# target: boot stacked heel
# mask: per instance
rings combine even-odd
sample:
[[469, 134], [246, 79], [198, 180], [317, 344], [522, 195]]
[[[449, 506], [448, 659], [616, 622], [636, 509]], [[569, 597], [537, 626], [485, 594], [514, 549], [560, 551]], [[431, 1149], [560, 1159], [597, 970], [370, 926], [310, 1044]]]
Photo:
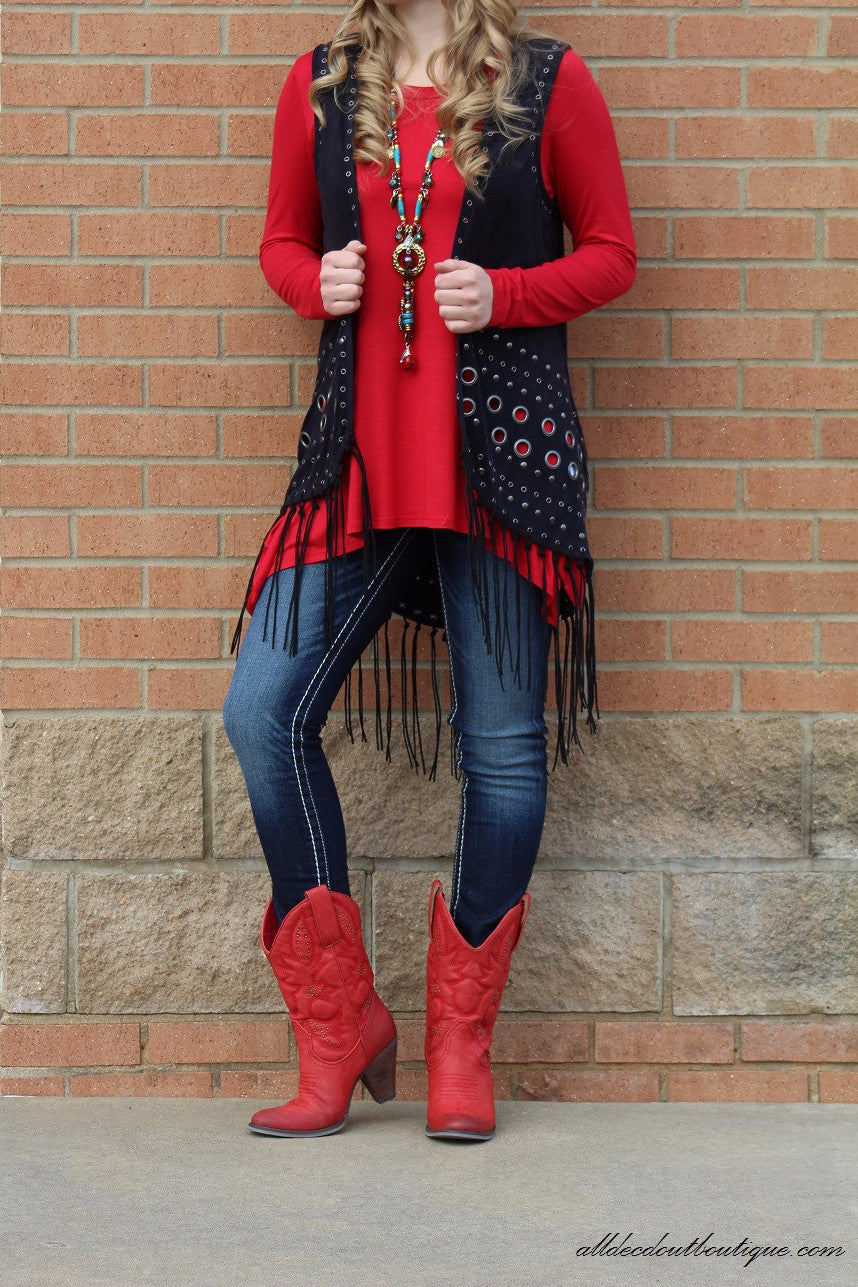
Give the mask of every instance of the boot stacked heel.
[[374, 1100], [378, 1103], [388, 1102], [396, 1097], [396, 1068], [397, 1038], [394, 1038], [371, 1062], [361, 1076], [360, 1079]]

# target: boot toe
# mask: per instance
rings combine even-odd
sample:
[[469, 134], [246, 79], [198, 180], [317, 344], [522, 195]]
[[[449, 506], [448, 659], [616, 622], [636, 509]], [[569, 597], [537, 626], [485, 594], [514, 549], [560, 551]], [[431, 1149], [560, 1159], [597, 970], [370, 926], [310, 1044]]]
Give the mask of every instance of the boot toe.
[[431, 1137], [456, 1139], [487, 1140], [494, 1136], [496, 1129], [494, 1114], [483, 1111], [469, 1111], [469, 1107], [461, 1104], [446, 1111], [431, 1110], [427, 1114], [426, 1134]]
[[427, 1136], [434, 1138], [461, 1140], [478, 1142], [490, 1140], [496, 1133], [496, 1126], [467, 1115], [455, 1115], [443, 1121], [430, 1119], [427, 1123], [425, 1130]]
[[254, 1133], [284, 1137], [316, 1137], [336, 1133], [344, 1127], [348, 1116], [348, 1112], [337, 1123], [316, 1125], [311, 1122], [301, 1127], [291, 1113], [284, 1111], [285, 1107], [258, 1110], [250, 1120], [249, 1127]]

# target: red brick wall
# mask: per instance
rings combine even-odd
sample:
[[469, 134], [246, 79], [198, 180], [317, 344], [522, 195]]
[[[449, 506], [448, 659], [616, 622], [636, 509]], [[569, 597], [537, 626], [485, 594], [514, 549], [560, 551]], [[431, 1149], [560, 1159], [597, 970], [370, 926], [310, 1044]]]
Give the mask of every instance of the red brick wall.
[[[2, 427], [5, 555], [2, 699], [4, 709], [217, 709], [229, 678], [228, 633], [258, 541], [281, 500], [310, 383], [317, 327], [290, 316], [265, 285], [257, 264], [273, 106], [292, 57], [329, 33], [333, 15], [265, 12], [214, 2], [177, 15], [170, 6], [14, 5], [4, 13], [4, 409]], [[642, 4], [530, 12], [543, 27], [571, 41], [597, 76], [614, 116], [636, 223], [641, 268], [631, 293], [570, 327], [574, 385], [595, 467], [593, 516], [604, 709], [635, 711], [854, 711], [858, 644], [855, 499], [855, 270], [848, 259], [858, 245], [854, 66], [856, 18], [834, 6], [713, 5], [711, 10]]]
[[[495, 1092], [497, 1099], [583, 1101], [858, 1102], [858, 1024], [841, 1022], [725, 1021], [672, 1022], [621, 1020], [504, 1021], [499, 1019], [491, 1045]], [[95, 1096], [152, 1095], [161, 1096], [279, 1098], [297, 1094], [298, 1065], [287, 1025], [279, 1021], [203, 1020], [193, 1022], [157, 1020], [146, 1023], [18, 1024], [0, 1027], [0, 1094]], [[426, 1100], [422, 1020], [398, 1020], [397, 1099]], [[355, 1097], [369, 1098], [359, 1086]]]

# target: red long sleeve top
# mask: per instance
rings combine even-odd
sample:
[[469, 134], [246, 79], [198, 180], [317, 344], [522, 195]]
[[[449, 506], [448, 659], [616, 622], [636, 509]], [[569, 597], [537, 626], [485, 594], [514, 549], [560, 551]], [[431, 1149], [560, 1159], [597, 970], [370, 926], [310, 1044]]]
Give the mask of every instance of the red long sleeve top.
[[[355, 334], [354, 433], [366, 466], [373, 527], [428, 526], [468, 532], [456, 402], [456, 346], [434, 303], [435, 263], [449, 257], [464, 193], [463, 180], [447, 154], [433, 163], [431, 199], [423, 214], [426, 266], [415, 282], [415, 368], [401, 368], [402, 335], [397, 325], [402, 282], [391, 261], [397, 216], [390, 206], [389, 175], [364, 162], [355, 165], [363, 241], [365, 245], [365, 279]], [[542, 326], [570, 320], [626, 292], [634, 280], [636, 257], [627, 196], [613, 128], [604, 98], [582, 60], [571, 50], [564, 53], [547, 110], [541, 144], [542, 173], [547, 190], [555, 196], [575, 247], [570, 254], [536, 267], [488, 270], [494, 292], [490, 326]], [[308, 100], [312, 55], [299, 57], [283, 87], [276, 112], [266, 221], [260, 248], [260, 265], [271, 288], [303, 318], [327, 319], [319, 283], [323, 225], [314, 172], [314, 118]], [[436, 133], [435, 109], [441, 98], [432, 86], [404, 86], [405, 106], [397, 121], [406, 216], [411, 219], [427, 153]], [[505, 551], [497, 536], [486, 535], [487, 548], [517, 564], [519, 572], [546, 589], [545, 615], [552, 625], [558, 624], [555, 566], [537, 546]], [[343, 473], [345, 528], [336, 552], [351, 551], [362, 546], [361, 476], [355, 455], [348, 453]], [[291, 526], [279, 561], [276, 552], [284, 517], [270, 529], [256, 567], [247, 607], [251, 612], [264, 583], [275, 568], [295, 565], [295, 523]], [[327, 505], [322, 503], [312, 520], [304, 558], [307, 563], [324, 560]], [[580, 604], [583, 581], [579, 563], [560, 559], [559, 572], [570, 598]]]

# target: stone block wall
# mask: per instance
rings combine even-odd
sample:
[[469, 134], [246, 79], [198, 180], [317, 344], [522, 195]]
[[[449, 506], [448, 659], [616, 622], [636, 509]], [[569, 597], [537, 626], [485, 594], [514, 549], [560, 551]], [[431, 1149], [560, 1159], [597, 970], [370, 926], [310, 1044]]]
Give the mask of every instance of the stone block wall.
[[[843, 717], [607, 717], [570, 772], [553, 774], [531, 914], [511, 971], [493, 1049], [498, 1097], [549, 1099], [858, 1101], [858, 775], [855, 721]], [[258, 943], [258, 925], [269, 887], [243, 784], [218, 715], [8, 719], [3, 738], [5, 867], [0, 898], [0, 1091], [5, 1094], [283, 1096], [294, 1088], [298, 1070], [280, 995]], [[370, 745], [351, 745], [340, 719], [330, 718], [323, 737], [341, 796], [350, 844], [352, 893], [359, 903], [379, 989], [400, 1023], [400, 1097], [425, 1098], [422, 1018], [428, 889], [435, 874], [448, 886], [460, 788], [447, 773], [433, 783], [407, 770], [404, 746], [395, 741], [393, 765]]]

